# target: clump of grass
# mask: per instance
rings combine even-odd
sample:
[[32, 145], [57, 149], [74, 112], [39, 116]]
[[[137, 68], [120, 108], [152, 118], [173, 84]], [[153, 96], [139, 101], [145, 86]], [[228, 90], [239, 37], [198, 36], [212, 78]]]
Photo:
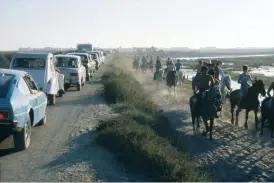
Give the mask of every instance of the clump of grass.
[[141, 169], [154, 179], [154, 181], [210, 181], [208, 175], [201, 170], [194, 161], [190, 160], [187, 154], [177, 149], [172, 142], [174, 142], [177, 137], [175, 132], [171, 127], [167, 119], [160, 115], [157, 107], [148, 97], [145, 93], [142, 87], [131, 74], [123, 70], [122, 61], [123, 57], [119, 55], [115, 55], [113, 59], [114, 64], [112, 67], [112, 71], [106, 73], [102, 76], [103, 88], [103, 93], [107, 101], [111, 104], [117, 104], [122, 106], [122, 111], [119, 116], [109, 120], [101, 122], [97, 128], [99, 135], [97, 138], [97, 142], [102, 145], [117, 153], [122, 160]]

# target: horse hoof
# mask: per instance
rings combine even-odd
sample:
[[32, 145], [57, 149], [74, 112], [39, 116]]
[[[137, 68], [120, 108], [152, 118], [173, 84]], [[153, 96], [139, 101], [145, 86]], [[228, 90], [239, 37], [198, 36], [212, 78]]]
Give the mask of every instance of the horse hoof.
[[245, 129], [248, 129], [248, 125], [245, 125]]

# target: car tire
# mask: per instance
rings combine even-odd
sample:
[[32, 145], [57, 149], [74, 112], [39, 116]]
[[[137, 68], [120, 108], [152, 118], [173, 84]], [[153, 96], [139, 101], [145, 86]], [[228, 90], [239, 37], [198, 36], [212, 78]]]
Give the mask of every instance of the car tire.
[[56, 101], [56, 95], [54, 94], [50, 94], [48, 95], [49, 105], [55, 105]]
[[82, 85], [81, 84], [77, 84], [77, 91], [81, 91], [81, 87]]
[[25, 150], [29, 147], [30, 143], [31, 131], [31, 124], [30, 117], [28, 117], [27, 123], [25, 125], [23, 129], [19, 132], [15, 132], [13, 136], [14, 145], [15, 149], [20, 150]]
[[71, 84], [66, 83], [64, 86], [65, 91], [67, 91], [69, 89], [70, 85]]
[[61, 90], [59, 90], [58, 93], [58, 97], [63, 97], [64, 92]]
[[87, 78], [86, 76], [86, 81], [90, 81], [90, 75], [88, 74]]
[[45, 125], [47, 121], [47, 114], [45, 112], [45, 116], [40, 120], [38, 124], [41, 125]]

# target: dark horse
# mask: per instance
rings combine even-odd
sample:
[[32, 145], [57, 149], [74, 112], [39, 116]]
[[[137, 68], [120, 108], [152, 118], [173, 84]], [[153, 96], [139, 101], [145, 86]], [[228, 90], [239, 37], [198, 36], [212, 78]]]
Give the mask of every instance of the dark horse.
[[257, 131], [258, 129], [258, 118], [257, 116], [260, 103], [258, 98], [259, 94], [262, 94], [264, 96], [266, 95], [265, 86], [262, 80], [259, 80], [255, 79], [251, 87], [249, 87], [241, 102], [240, 106], [239, 107], [240, 97], [240, 89], [235, 90], [231, 92], [230, 96], [231, 110], [232, 117], [231, 120], [231, 124], [234, 124], [234, 110], [237, 105], [238, 107], [238, 108], [236, 112], [236, 124], [234, 125], [238, 125], [238, 120], [239, 112], [242, 110], [240, 109], [244, 109], [246, 110], [245, 121], [245, 126], [246, 130], [248, 127], [247, 123], [248, 117], [249, 112], [253, 110], [255, 115], [255, 121]]
[[[198, 99], [197, 94], [195, 94], [191, 97], [190, 98], [189, 102], [190, 106], [193, 129], [194, 133], [200, 127], [199, 122], [199, 117], [202, 117], [204, 123], [207, 130], [202, 133], [206, 136], [209, 131], [210, 133], [210, 138], [212, 141], [212, 132], [214, 123], [214, 119], [216, 114], [216, 104], [221, 105], [220, 101], [221, 97], [220, 88], [218, 83], [213, 84], [209, 90], [210, 91], [205, 91], [203, 100], [202, 105], [199, 103]], [[210, 120], [210, 127], [208, 124], [208, 120]], [[195, 121], [197, 121], [197, 125], [195, 128]]]
[[168, 73], [167, 72], [166, 83], [169, 88], [169, 96], [171, 96], [171, 88], [174, 87], [174, 95], [176, 94], [175, 91], [176, 93], [175, 87], [176, 89], [176, 71], [170, 71]]
[[274, 118], [273, 107], [274, 107], [273, 105], [274, 99], [269, 97], [267, 98], [266, 98], [262, 101], [261, 110], [261, 125], [260, 134], [263, 135], [263, 130], [265, 122], [266, 121], [268, 121], [270, 126], [271, 138], [273, 138], [274, 137], [273, 132], [274, 134]]

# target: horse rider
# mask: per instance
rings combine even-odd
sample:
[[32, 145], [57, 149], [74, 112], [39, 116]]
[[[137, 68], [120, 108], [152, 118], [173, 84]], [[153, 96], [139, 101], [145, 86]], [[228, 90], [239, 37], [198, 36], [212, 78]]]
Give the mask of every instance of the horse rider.
[[176, 65], [175, 63], [176, 73], [178, 73], [179, 71], [182, 67], [182, 63], [180, 63], [180, 59], [178, 59]]
[[[242, 69], [243, 69], [243, 73], [240, 74], [238, 79], [238, 83], [241, 85], [240, 88], [240, 98], [239, 107], [241, 103], [243, 98], [245, 95], [247, 91], [250, 86], [248, 83], [248, 81], [254, 82], [253, 81], [253, 80], [249, 74], [248, 71], [248, 66], [246, 65], [244, 65]], [[240, 106], [239, 109], [241, 108]]]
[[149, 65], [151, 69], [153, 66], [153, 58], [154, 57], [150, 56]]
[[203, 65], [203, 61], [201, 60], [199, 60], [199, 64], [197, 65], [196, 66], [193, 70], [197, 70], [196, 76], [197, 75], [201, 73], [201, 68]]
[[158, 55], [155, 66], [154, 80], [155, 80], [159, 79], [156, 77], [159, 77], [160, 70], [162, 67], [160, 59], [160, 58]]
[[[214, 84], [214, 80], [212, 76], [208, 74], [208, 67], [206, 66], [202, 66], [201, 69], [201, 74], [197, 76], [197, 78], [195, 80], [194, 87], [197, 87], [198, 91], [198, 93], [196, 93], [198, 101], [199, 101], [197, 106], [201, 106], [201, 105], [203, 101], [203, 96], [205, 91], [210, 89], [210, 87]], [[217, 111], [216, 109], [216, 112], [215, 117], [218, 118]]]
[[143, 68], [147, 68], [147, 64], [148, 64], [147, 60], [145, 56], [143, 56], [142, 59], [142, 66]]
[[174, 65], [172, 59], [171, 61], [169, 57], [168, 59], [167, 66], [167, 72], [165, 73], [167, 73], [174, 70]]
[[215, 78], [221, 83], [225, 76], [226, 76], [224, 72], [221, 67], [222, 67], [222, 62], [220, 61], [219, 60], [216, 64], [214, 69], [215, 73]]

